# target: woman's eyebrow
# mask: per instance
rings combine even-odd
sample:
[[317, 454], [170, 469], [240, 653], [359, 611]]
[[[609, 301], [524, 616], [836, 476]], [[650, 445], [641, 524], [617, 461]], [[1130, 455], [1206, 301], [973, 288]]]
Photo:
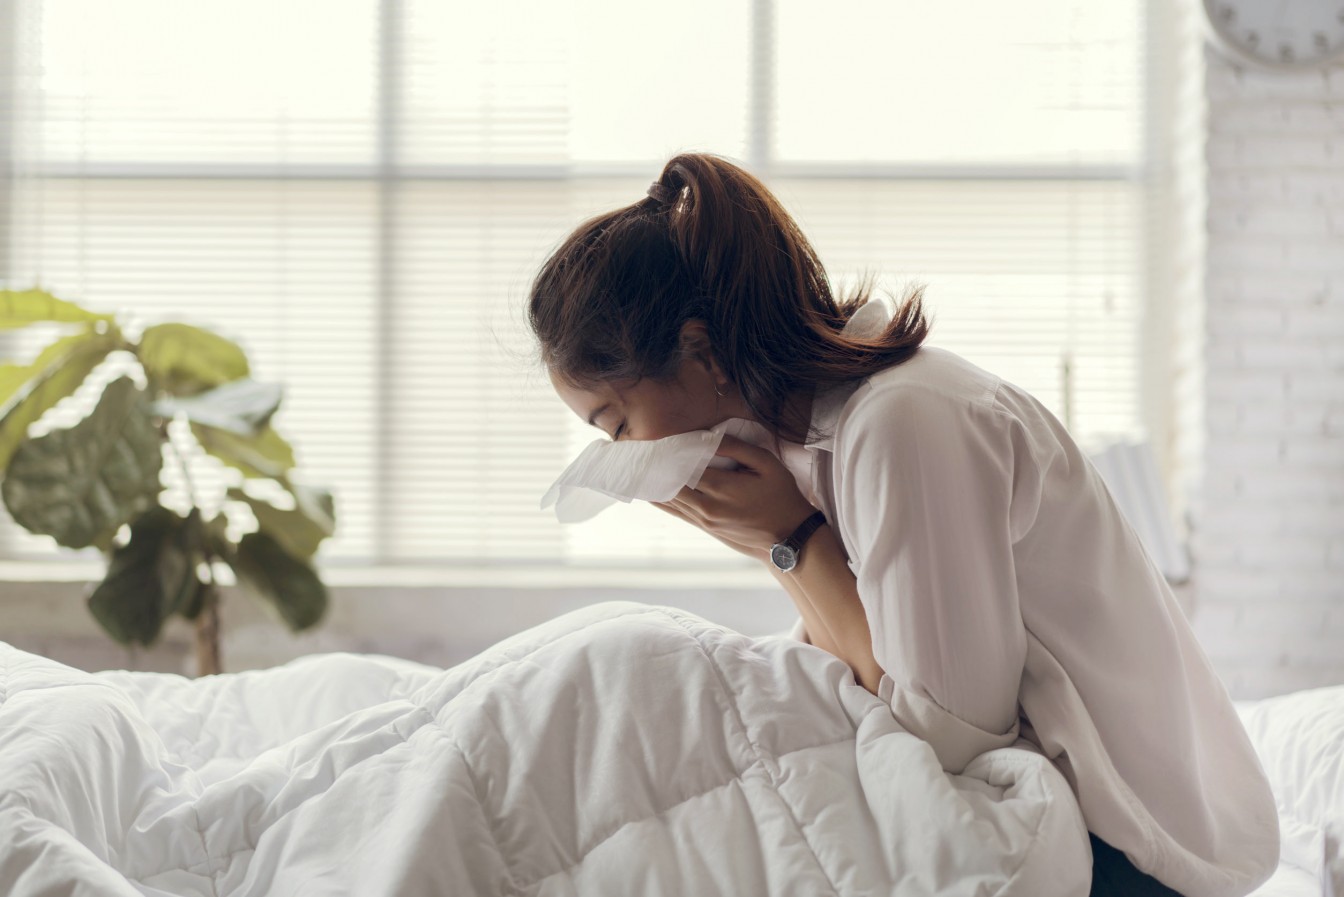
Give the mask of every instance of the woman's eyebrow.
[[592, 412], [588, 418], [587, 423], [592, 426], [597, 426], [594, 422], [596, 418], [610, 407], [611, 403], [607, 402]]

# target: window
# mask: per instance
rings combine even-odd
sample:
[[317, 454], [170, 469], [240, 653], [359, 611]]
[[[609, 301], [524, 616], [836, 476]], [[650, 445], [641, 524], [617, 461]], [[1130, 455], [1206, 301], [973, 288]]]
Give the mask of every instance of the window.
[[[1139, 428], [1145, 182], [1144, 3], [1041, 0], [1007, 6], [986, 0], [952, 5], [858, 2], [820, 9], [796, 0], [689, 0], [672, 16], [657, 6], [589, 0], [519, 4], [453, 4], [423, 0], [185, 4], [164, 0], [0, 0], [15, 24], [7, 153], [14, 159], [6, 282], [15, 288], [38, 282], [58, 295], [148, 321], [180, 319], [219, 329], [249, 350], [256, 378], [283, 383], [287, 396], [275, 424], [295, 443], [302, 472], [337, 491], [339, 530], [318, 555], [323, 564], [739, 566], [748, 562], [690, 526], [641, 503], [614, 506], [584, 525], [560, 527], [538, 498], [581, 447], [600, 436], [565, 408], [531, 360], [523, 309], [528, 283], [545, 256], [585, 215], [639, 198], [670, 154], [705, 149], [739, 159], [768, 182], [814, 241], [838, 289], [873, 268], [891, 293], [922, 280], [936, 321], [931, 339], [1033, 391], [1081, 436]], [[71, 424], [126, 360], [113, 358], [43, 426]], [[0, 553], [15, 558], [55, 557], [56, 548], [5, 520], [0, 525]], [[5, 354], [27, 358], [50, 333], [35, 328], [0, 343]], [[221, 494], [223, 473], [196, 457], [202, 487]]]

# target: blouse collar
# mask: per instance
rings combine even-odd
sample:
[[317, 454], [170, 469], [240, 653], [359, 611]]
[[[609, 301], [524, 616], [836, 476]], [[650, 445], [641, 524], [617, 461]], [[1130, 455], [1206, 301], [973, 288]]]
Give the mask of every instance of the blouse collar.
[[[834, 440], [834, 426], [847, 400], [865, 380], [859, 379], [833, 385], [818, 392], [814, 397], [811, 418], [812, 428], [823, 430], [826, 435], [819, 438], [810, 433], [804, 445], [806, 449], [823, 449], [832, 452]], [[873, 296], [850, 317], [840, 332], [847, 335], [877, 336], [887, 326], [893, 314], [892, 309], [882, 297]]]

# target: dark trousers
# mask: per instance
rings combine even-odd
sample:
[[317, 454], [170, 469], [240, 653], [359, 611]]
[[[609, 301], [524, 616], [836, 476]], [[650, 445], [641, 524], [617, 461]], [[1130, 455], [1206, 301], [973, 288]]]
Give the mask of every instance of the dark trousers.
[[1162, 897], [1182, 897], [1178, 893], [1151, 876], [1137, 869], [1121, 851], [1089, 832], [1093, 856], [1093, 878], [1089, 897]]

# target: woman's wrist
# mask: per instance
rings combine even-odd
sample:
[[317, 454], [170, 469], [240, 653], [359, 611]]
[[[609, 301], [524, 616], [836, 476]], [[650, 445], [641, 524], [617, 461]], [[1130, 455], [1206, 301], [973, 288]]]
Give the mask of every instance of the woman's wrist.
[[806, 521], [819, 510], [810, 504], [806, 504], [784, 519], [784, 525], [782, 530], [776, 530], [777, 534], [770, 545], [766, 549], [768, 555], [770, 548], [788, 538]]

